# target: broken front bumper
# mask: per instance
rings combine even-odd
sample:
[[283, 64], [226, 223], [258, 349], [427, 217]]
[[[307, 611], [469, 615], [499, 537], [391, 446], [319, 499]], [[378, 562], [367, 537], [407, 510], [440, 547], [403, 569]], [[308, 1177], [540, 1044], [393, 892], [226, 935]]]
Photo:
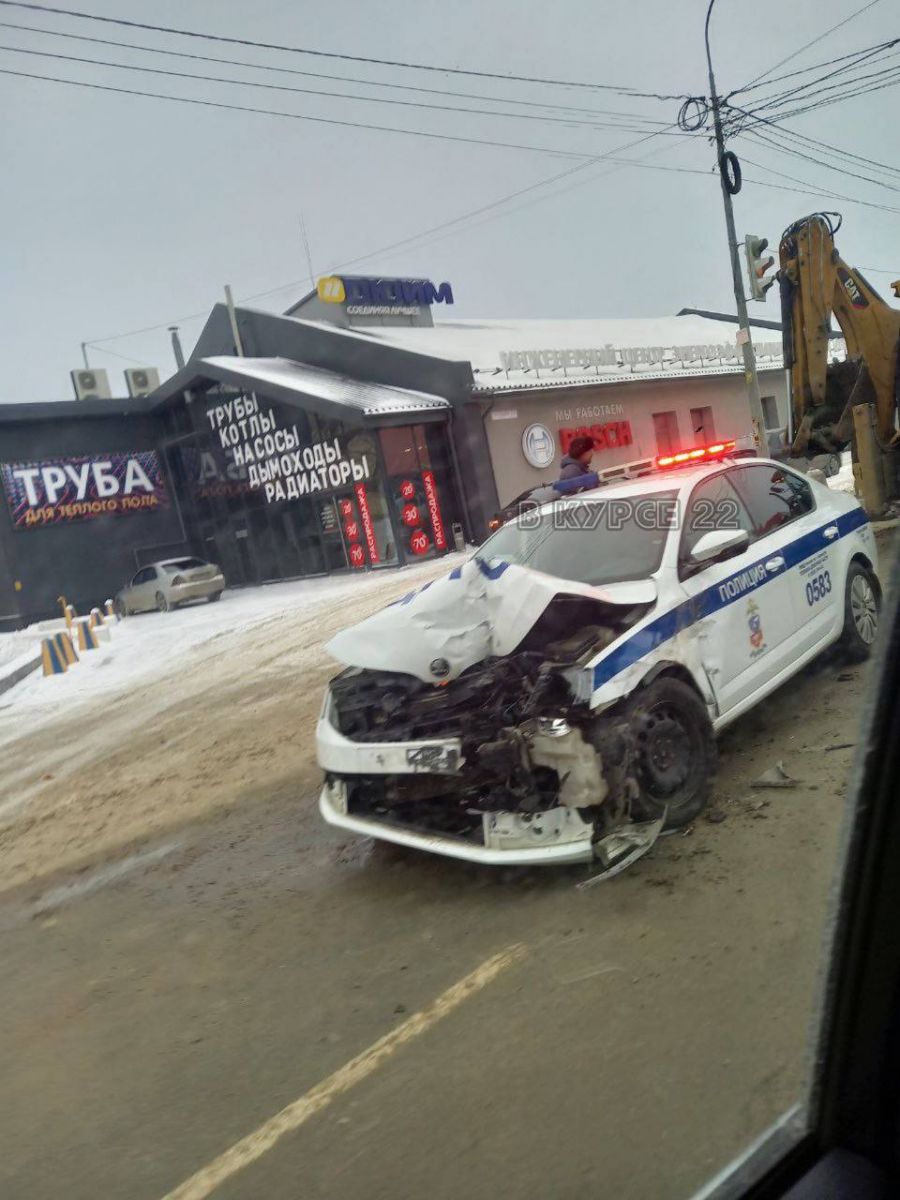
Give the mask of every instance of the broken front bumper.
[[448, 857], [486, 865], [555, 865], [593, 861], [592, 826], [582, 820], [576, 810], [561, 808], [532, 814], [484, 813], [484, 844], [471, 843], [460, 838], [419, 831], [383, 820], [355, 815], [349, 812], [347, 786], [341, 779], [325, 783], [320, 795], [319, 806], [322, 816], [329, 824], [362, 835]]

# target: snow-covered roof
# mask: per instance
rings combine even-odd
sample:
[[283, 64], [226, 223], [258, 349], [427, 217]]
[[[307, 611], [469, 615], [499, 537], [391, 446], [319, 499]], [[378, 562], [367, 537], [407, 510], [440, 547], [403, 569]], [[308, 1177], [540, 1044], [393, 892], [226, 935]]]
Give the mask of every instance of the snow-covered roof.
[[[477, 391], [516, 390], [564, 385], [606, 383], [713, 374], [731, 374], [743, 371], [741, 351], [736, 341], [737, 325], [698, 316], [667, 317], [650, 318], [458, 320], [436, 322], [434, 327], [391, 326], [356, 328], [355, 333], [405, 349], [454, 361], [471, 361]], [[759, 369], [783, 369], [779, 332], [757, 329], [753, 333]]]
[[356, 380], [324, 369], [278, 357], [260, 358], [229, 356], [211, 356], [200, 360], [201, 367], [211, 368], [231, 382], [252, 387], [268, 385], [279, 389], [285, 398], [309, 398], [326, 404], [339, 411], [338, 415], [344, 415], [349, 410], [371, 417], [449, 409], [448, 401], [444, 398], [395, 386]]

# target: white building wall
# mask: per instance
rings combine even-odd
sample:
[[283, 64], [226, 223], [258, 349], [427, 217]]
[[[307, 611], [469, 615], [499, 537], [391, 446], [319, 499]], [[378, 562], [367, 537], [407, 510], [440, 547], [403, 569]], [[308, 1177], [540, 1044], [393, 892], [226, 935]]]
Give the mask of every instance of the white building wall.
[[[595, 451], [594, 467], [600, 469], [663, 452], [657, 443], [653, 413], [674, 413], [681, 449], [704, 443], [703, 433], [695, 433], [690, 410], [711, 408], [715, 438], [736, 439], [750, 435], [749, 408], [743, 374], [737, 373], [590, 386], [575, 386], [515, 392], [500, 391], [485, 397], [485, 424], [500, 502], [505, 504], [530, 487], [557, 479], [561, 459], [560, 430], [628, 421], [632, 439], [631, 445]], [[556, 446], [554, 461], [545, 469], [534, 468], [525, 458], [522, 442], [524, 431], [534, 422], [545, 426]], [[759, 371], [760, 393], [773, 398], [780, 429], [786, 428], [789, 419], [788, 381], [786, 373], [781, 368]]]

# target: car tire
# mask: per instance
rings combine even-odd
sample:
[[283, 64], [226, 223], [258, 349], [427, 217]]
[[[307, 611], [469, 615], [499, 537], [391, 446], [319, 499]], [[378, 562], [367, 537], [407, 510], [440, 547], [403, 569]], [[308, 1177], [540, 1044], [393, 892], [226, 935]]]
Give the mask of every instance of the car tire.
[[157, 610], [162, 613], [170, 612], [173, 606], [169, 602], [163, 592], [157, 592], [155, 598]]
[[838, 645], [843, 656], [851, 662], [861, 662], [868, 658], [877, 632], [880, 603], [878, 587], [870, 571], [858, 561], [852, 561], [847, 572], [844, 593], [844, 620], [843, 629]]
[[632, 813], [638, 821], [658, 820], [666, 812], [665, 829], [670, 830], [686, 827], [702, 812], [708, 801], [717, 761], [715, 736], [706, 706], [693, 687], [679, 679], [664, 674], [633, 694], [625, 703], [625, 710], [636, 740], [634, 772], [639, 791], [632, 803]]
[[211, 603], [219, 601], [221, 598], [222, 593], [221, 590], [211, 594], [208, 598], [209, 602]]
[[118, 618], [123, 619], [129, 615], [129, 610], [122, 599], [118, 599], [115, 604], [115, 611]]

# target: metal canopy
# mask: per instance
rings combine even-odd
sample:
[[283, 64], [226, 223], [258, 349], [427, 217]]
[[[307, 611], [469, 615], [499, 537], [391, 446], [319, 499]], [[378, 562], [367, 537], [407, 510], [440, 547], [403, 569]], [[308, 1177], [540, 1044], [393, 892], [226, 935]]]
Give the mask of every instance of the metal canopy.
[[361, 381], [324, 369], [278, 357], [264, 358], [243, 358], [231, 356], [215, 356], [202, 359], [195, 366], [201, 372], [222, 382], [244, 389], [251, 389], [285, 403], [307, 407], [322, 415], [351, 424], [382, 422], [386, 419], [416, 415], [420, 419], [441, 419], [450, 409], [449, 401], [441, 397], [388, 385]]

